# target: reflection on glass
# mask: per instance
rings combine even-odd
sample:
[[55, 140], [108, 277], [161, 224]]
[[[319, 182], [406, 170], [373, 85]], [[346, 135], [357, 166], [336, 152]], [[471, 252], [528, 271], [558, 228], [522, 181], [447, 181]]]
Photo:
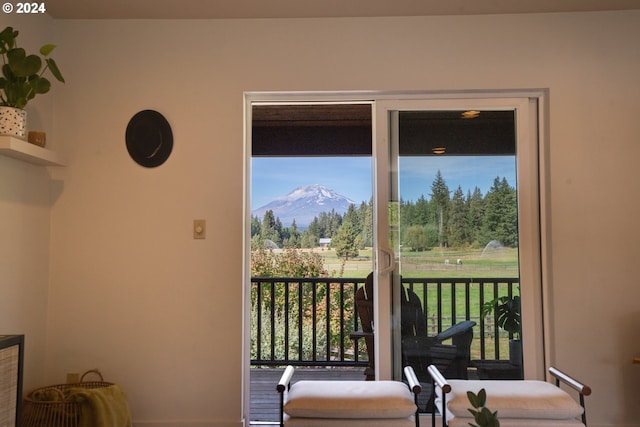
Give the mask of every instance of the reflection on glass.
[[394, 201], [390, 203], [390, 216], [392, 223], [391, 243], [398, 260], [394, 295], [397, 300], [394, 306], [399, 314], [402, 327], [394, 331], [399, 337], [402, 364], [412, 364], [422, 381], [430, 381], [424, 367], [433, 362], [450, 378], [522, 377], [522, 356], [509, 343], [520, 334], [505, 330], [496, 323], [495, 303], [519, 295], [518, 228], [515, 134], [514, 111], [408, 111], [399, 113], [397, 147], [391, 151], [397, 154], [392, 160], [397, 173]]

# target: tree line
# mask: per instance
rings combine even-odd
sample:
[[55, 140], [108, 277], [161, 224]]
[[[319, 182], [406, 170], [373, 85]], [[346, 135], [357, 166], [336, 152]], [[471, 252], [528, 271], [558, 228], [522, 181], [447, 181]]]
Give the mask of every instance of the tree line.
[[[398, 201], [396, 209], [390, 210], [392, 224], [401, 225], [400, 243], [405, 250], [423, 251], [438, 247], [462, 248], [467, 247], [484, 247], [489, 241], [496, 240], [507, 247], [516, 247], [518, 243], [517, 216], [517, 197], [515, 188], [509, 185], [506, 178], [495, 177], [492, 186], [484, 197], [478, 186], [465, 194], [459, 185], [452, 194], [439, 170], [431, 185], [429, 197], [422, 196], [416, 201]], [[344, 215], [333, 211], [320, 213], [305, 230], [299, 230], [294, 220], [290, 227], [284, 227], [271, 210], [267, 211], [261, 219], [255, 216], [251, 217], [252, 248], [263, 248], [266, 241], [281, 248], [318, 248], [320, 238], [331, 238], [331, 244], [338, 256], [347, 259], [358, 256], [359, 250], [373, 245], [373, 203], [371, 199], [357, 206], [352, 203]]]

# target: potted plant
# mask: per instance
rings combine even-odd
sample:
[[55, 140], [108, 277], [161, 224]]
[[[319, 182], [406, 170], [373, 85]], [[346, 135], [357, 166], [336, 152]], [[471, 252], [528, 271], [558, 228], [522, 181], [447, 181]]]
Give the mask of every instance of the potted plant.
[[487, 400], [486, 390], [483, 388], [476, 394], [471, 391], [467, 391], [467, 397], [474, 409], [467, 409], [472, 414], [477, 425], [470, 423], [468, 424], [472, 427], [499, 427], [500, 425], [496, 411], [493, 412], [486, 407], [486, 398]]
[[47, 71], [57, 80], [64, 83], [64, 79], [55, 61], [47, 56], [57, 47], [51, 44], [46, 44], [40, 48], [40, 54], [27, 54], [25, 50], [17, 46], [16, 40], [19, 32], [11, 27], [6, 27], [0, 34], [0, 56], [2, 56], [2, 74], [0, 78], [0, 134], [13, 135], [24, 138], [26, 126], [26, 113], [24, 109], [28, 102], [37, 95], [49, 92], [52, 83], [44, 76]]
[[509, 342], [510, 360], [510, 364], [518, 365], [522, 365], [522, 344], [520, 339], [521, 331], [521, 304], [519, 295], [514, 295], [510, 296], [500, 296], [488, 302], [483, 305], [481, 316], [486, 317], [489, 313], [493, 312], [496, 325], [509, 333], [512, 337]]

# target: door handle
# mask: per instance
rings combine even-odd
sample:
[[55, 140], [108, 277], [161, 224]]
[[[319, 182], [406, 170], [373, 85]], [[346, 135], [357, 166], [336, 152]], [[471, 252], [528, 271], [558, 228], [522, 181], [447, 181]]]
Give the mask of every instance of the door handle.
[[[394, 253], [391, 249], [385, 248], [379, 248], [379, 273], [388, 273], [393, 271], [395, 267], [395, 258]], [[384, 267], [382, 264], [382, 258], [386, 261]]]

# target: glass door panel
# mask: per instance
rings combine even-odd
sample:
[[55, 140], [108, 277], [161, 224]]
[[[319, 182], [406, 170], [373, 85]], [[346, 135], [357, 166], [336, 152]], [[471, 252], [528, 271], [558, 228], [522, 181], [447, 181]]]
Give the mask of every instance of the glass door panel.
[[[539, 217], [530, 207], [537, 204], [537, 159], [534, 140], [529, 133], [529, 99], [467, 100], [450, 100], [378, 102], [377, 107], [378, 139], [383, 131], [388, 137], [387, 166], [377, 168], [388, 173], [388, 182], [376, 194], [389, 203], [378, 205], [389, 223], [386, 229], [379, 224], [380, 241], [385, 238], [394, 255], [394, 272], [380, 279], [380, 289], [389, 289], [388, 306], [379, 306], [379, 317], [388, 319], [388, 337], [380, 330], [381, 349], [389, 348], [389, 377], [400, 378], [403, 365], [411, 364], [422, 381], [429, 381], [426, 366], [434, 362], [450, 378], [520, 378], [524, 376], [522, 349], [520, 317], [520, 296], [524, 305], [539, 307], [540, 272], [539, 255], [531, 250], [539, 245]], [[541, 350], [541, 325], [534, 323], [537, 316], [533, 316], [530, 326], [532, 334], [524, 347], [533, 350], [523, 358], [530, 361], [534, 372]], [[384, 161], [384, 150], [380, 146], [377, 159], [378, 165]], [[512, 314], [505, 324], [497, 314]]]
[[263, 383], [265, 378], [280, 375], [285, 365], [292, 364], [298, 366], [297, 379], [366, 379], [373, 376], [370, 367], [374, 364], [369, 312], [363, 309], [359, 296], [363, 294], [369, 273], [373, 271], [372, 142], [372, 108], [369, 102], [277, 102], [261, 103], [255, 102], [249, 112], [251, 127], [250, 174], [249, 227], [246, 231], [248, 255], [249, 337], [248, 342], [251, 422], [271, 423], [278, 421], [277, 394], [270, 393], [270, 403], [265, 405]]

